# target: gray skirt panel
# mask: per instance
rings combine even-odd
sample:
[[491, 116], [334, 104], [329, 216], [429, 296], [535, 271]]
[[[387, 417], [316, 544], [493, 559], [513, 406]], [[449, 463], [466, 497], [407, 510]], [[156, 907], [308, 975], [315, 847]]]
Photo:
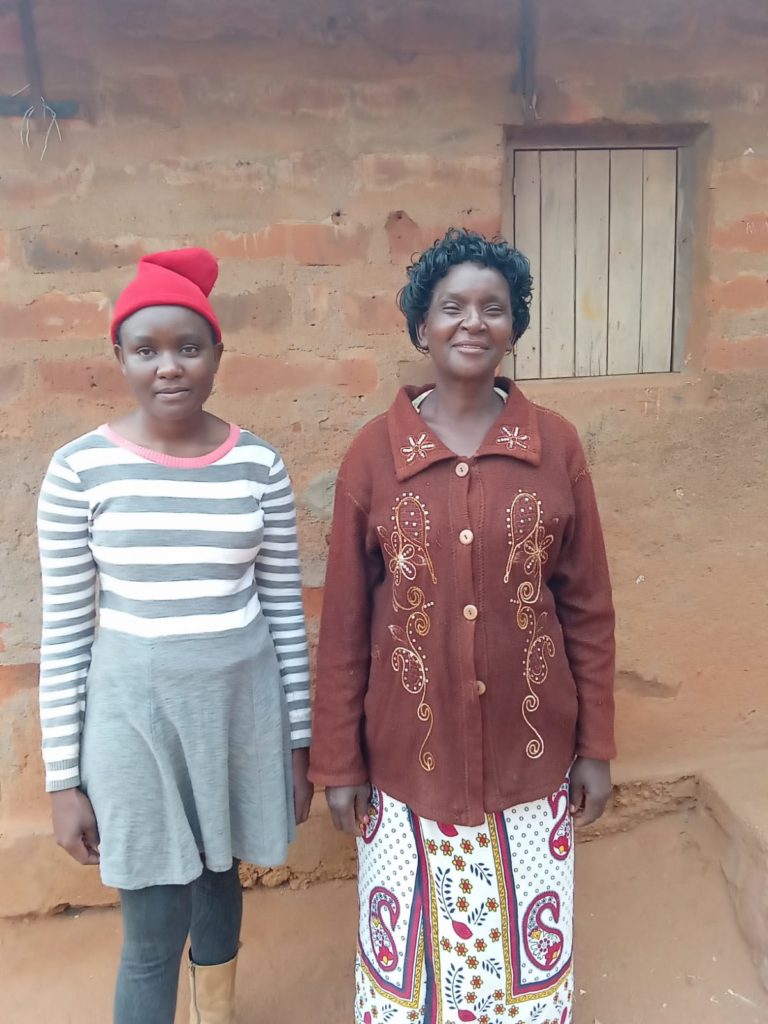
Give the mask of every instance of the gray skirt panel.
[[104, 884], [130, 890], [160, 884], [187, 884], [202, 873], [202, 856], [210, 870], [227, 871], [235, 857], [267, 867], [282, 864], [295, 833], [289, 725], [284, 693], [272, 638], [262, 615], [246, 628], [224, 634], [145, 640], [102, 629], [96, 638], [87, 685], [87, 699], [81, 751], [81, 785], [93, 804], [100, 832], [101, 875]]

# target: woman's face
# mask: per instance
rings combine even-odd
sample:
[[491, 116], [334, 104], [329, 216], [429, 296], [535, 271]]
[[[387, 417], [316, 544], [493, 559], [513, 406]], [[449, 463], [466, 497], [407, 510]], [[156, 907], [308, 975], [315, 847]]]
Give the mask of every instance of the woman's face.
[[116, 356], [133, 394], [142, 409], [151, 416], [166, 420], [182, 420], [199, 413], [211, 392], [223, 349], [221, 343], [214, 344], [211, 328], [207, 321], [194, 311], [178, 306], [153, 306], [139, 310], [124, 321], [119, 330], [120, 344], [114, 347]]
[[428, 312], [418, 331], [421, 346], [428, 349], [438, 371], [448, 377], [468, 380], [492, 376], [504, 356], [512, 350], [514, 334], [509, 286], [500, 271], [470, 262], [455, 265], [439, 282], [433, 292]]

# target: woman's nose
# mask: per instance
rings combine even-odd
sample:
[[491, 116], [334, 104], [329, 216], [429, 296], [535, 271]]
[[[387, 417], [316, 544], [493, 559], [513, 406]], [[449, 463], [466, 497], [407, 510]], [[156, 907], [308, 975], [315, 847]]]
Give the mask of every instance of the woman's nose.
[[163, 377], [176, 376], [180, 374], [181, 369], [176, 360], [175, 356], [171, 353], [161, 354], [158, 363], [156, 374]]

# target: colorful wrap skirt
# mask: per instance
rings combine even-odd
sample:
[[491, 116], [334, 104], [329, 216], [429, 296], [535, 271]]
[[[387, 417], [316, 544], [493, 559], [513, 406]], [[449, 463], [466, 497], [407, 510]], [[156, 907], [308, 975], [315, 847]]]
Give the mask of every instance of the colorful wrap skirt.
[[568, 805], [568, 787], [566, 783], [550, 797], [486, 815], [484, 824], [474, 827], [446, 825], [418, 817], [404, 804], [374, 788], [368, 827], [358, 842], [360, 908], [356, 978], [356, 1024], [458, 1024], [471, 1021], [480, 1024], [571, 1024], [572, 1012], [573, 837]]

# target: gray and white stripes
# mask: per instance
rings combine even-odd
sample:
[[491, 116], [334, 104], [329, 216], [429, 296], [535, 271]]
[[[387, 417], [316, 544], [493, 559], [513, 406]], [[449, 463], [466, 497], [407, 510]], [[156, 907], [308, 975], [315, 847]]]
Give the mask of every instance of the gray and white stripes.
[[[296, 537], [295, 504], [286, 469], [278, 453], [250, 432], [240, 430], [235, 444], [217, 459], [155, 461], [117, 443], [104, 429], [89, 433], [61, 449], [53, 456], [39, 496], [38, 526], [43, 580], [43, 630], [41, 652], [40, 702], [47, 790], [52, 791], [79, 785], [80, 736], [85, 712], [86, 681], [96, 627], [136, 637], [139, 643], [160, 643], [168, 637], [219, 635], [221, 644], [238, 644], [238, 634], [262, 613], [267, 622], [279, 662], [294, 748], [310, 744], [309, 668]], [[130, 685], [130, 666], [126, 666], [126, 685]]]

